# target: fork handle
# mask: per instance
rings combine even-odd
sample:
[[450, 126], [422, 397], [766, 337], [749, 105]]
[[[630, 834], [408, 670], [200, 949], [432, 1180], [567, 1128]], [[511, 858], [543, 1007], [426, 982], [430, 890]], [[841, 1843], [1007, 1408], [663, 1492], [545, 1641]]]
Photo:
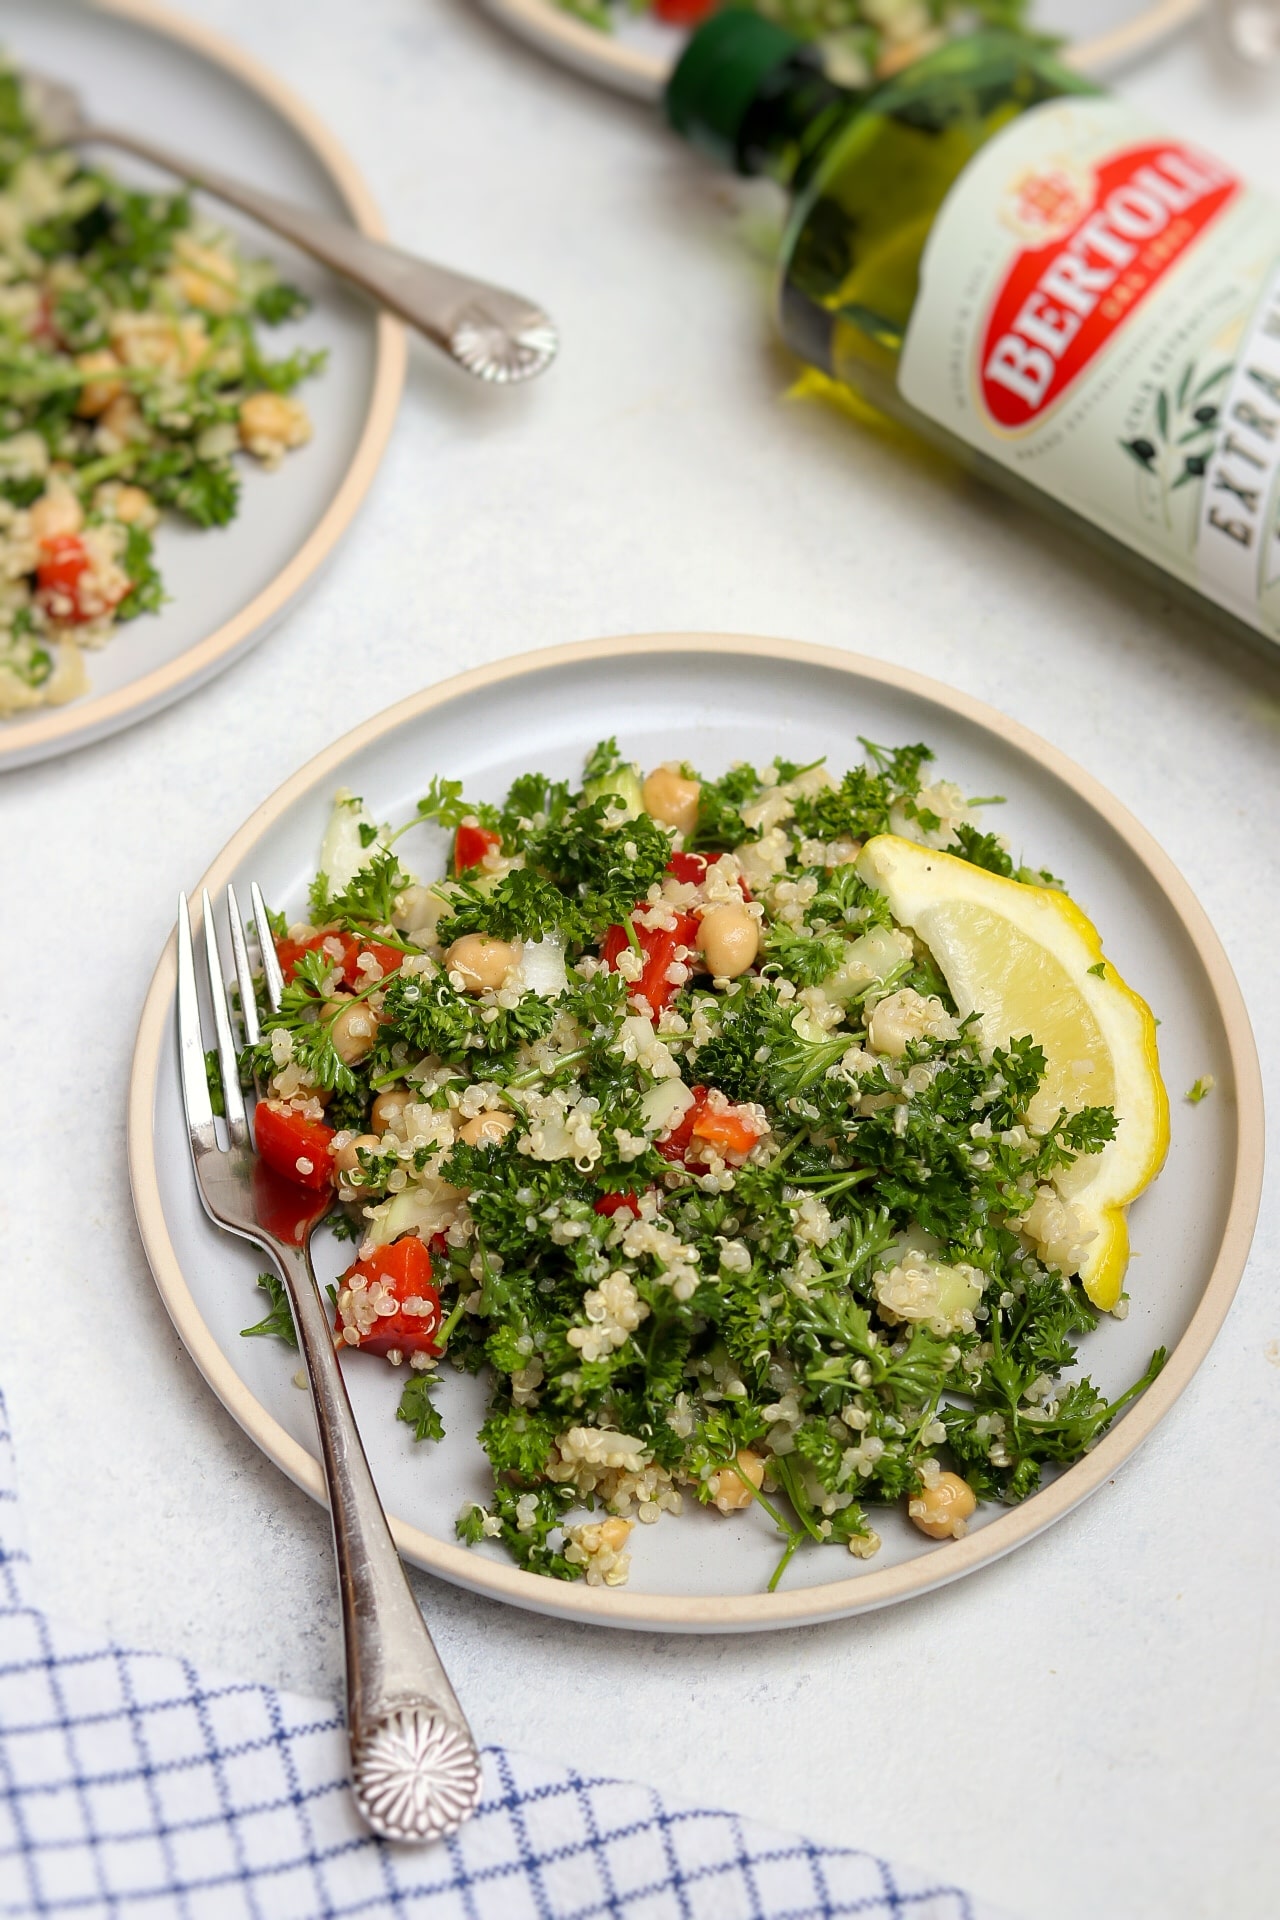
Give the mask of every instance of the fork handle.
[[286, 1287], [312, 1393], [329, 1504], [342, 1607], [347, 1677], [347, 1722], [355, 1799], [369, 1825], [386, 1839], [426, 1841], [453, 1833], [475, 1808], [481, 1785], [479, 1753], [410, 1587], [369, 1468], [342, 1375], [308, 1247], [274, 1242], [271, 1249]]
[[277, 233], [370, 295], [376, 302], [408, 322], [453, 358], [460, 359], [454, 343], [459, 323], [472, 309], [515, 332], [546, 321], [540, 310], [524, 298], [373, 239], [344, 222], [286, 202], [201, 163], [194, 163], [134, 133], [96, 125], [79, 135], [82, 142], [100, 142], [119, 148], [196, 184]]

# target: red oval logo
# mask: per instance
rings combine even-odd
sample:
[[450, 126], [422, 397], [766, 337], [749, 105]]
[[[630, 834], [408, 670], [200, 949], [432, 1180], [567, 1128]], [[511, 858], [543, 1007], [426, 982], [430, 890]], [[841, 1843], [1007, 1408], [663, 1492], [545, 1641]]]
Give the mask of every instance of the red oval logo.
[[994, 304], [981, 348], [978, 377], [985, 406], [995, 423], [1012, 430], [1033, 425], [1065, 394], [1115, 332], [1132, 315], [1240, 189], [1240, 180], [1217, 162], [1189, 147], [1166, 143], [1128, 149], [1096, 168], [1090, 193], [1057, 165], [1017, 183], [1016, 219], [1023, 231], [1028, 218], [1053, 232], [1051, 240], [1017, 254]]

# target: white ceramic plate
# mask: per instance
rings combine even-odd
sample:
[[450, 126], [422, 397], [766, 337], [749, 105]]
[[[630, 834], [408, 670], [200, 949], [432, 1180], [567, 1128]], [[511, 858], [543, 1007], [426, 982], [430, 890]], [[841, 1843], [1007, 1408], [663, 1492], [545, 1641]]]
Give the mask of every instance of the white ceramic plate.
[[[601, 84], [642, 99], [657, 100], [685, 37], [681, 30], [665, 26], [651, 16], [620, 13], [615, 32], [606, 33], [569, 13], [554, 0], [481, 0], [488, 10], [520, 36], [556, 61]], [[1066, 58], [1088, 74], [1103, 75], [1150, 50], [1203, 10], [1204, 0], [1094, 0], [1038, 0], [1032, 11], [1038, 26], [1068, 38], [1072, 44]]]
[[[378, 817], [407, 818], [433, 773], [459, 777], [476, 798], [499, 799], [514, 773], [536, 767], [555, 777], [574, 777], [595, 740], [615, 732], [625, 753], [649, 765], [673, 756], [719, 772], [735, 759], [830, 757], [840, 767], [862, 757], [855, 737], [932, 743], [940, 770], [972, 792], [1007, 794], [999, 823], [1017, 847], [1063, 876], [1104, 933], [1108, 954], [1158, 1011], [1164, 1072], [1175, 1097], [1171, 1157], [1162, 1179], [1133, 1209], [1132, 1309], [1127, 1321], [1106, 1323], [1086, 1345], [1087, 1369], [1109, 1393], [1129, 1384], [1161, 1343], [1172, 1351], [1165, 1373], [1087, 1458], [1016, 1510], [985, 1509], [964, 1541], [932, 1545], [896, 1511], [876, 1518], [885, 1546], [868, 1564], [832, 1547], [797, 1554], [778, 1594], [764, 1592], [778, 1546], [759, 1509], [728, 1520], [698, 1508], [635, 1534], [630, 1585], [614, 1592], [524, 1574], [497, 1548], [463, 1549], [452, 1530], [461, 1503], [487, 1495], [487, 1466], [474, 1437], [484, 1394], [480, 1383], [445, 1370], [445, 1442], [418, 1446], [394, 1416], [402, 1378], [365, 1356], [347, 1360], [346, 1375], [371, 1462], [404, 1555], [456, 1583], [544, 1612], [622, 1626], [686, 1630], [745, 1629], [830, 1618], [912, 1596], [980, 1566], [1030, 1538], [1107, 1480], [1172, 1403], [1206, 1353], [1241, 1274], [1260, 1192], [1262, 1123], [1258, 1069], [1240, 993], [1205, 915], [1153, 840], [1104, 789], [1055, 750], [993, 710], [897, 667], [795, 642], [671, 635], [567, 647], [492, 666], [424, 691], [356, 730], [310, 763], [254, 813], [204, 876], [212, 892], [259, 878], [270, 901], [295, 915], [302, 910], [334, 789], [344, 784], [363, 794]], [[214, 1392], [262, 1449], [316, 1499], [322, 1497], [309, 1400], [290, 1384], [298, 1359], [276, 1341], [238, 1337], [263, 1306], [253, 1282], [262, 1260], [208, 1223], [198, 1204], [180, 1111], [174, 1033], [173, 942], [160, 960], [141, 1021], [130, 1086], [129, 1147], [135, 1205], [150, 1264], [177, 1329]], [[444, 871], [445, 836], [424, 827], [401, 843], [405, 860], [424, 874]], [[1217, 1077], [1213, 1096], [1194, 1109], [1176, 1097], [1204, 1072]], [[340, 1271], [342, 1249], [326, 1237], [316, 1242], [323, 1278]]]
[[[268, 351], [281, 355], [300, 345], [329, 351], [327, 370], [301, 390], [314, 424], [314, 439], [272, 475], [241, 461], [241, 512], [228, 528], [200, 532], [167, 515], [157, 536], [157, 559], [170, 599], [158, 616], [144, 616], [122, 627], [102, 651], [86, 655], [91, 691], [71, 704], [0, 722], [0, 771], [68, 750], [125, 727], [201, 684], [269, 630], [325, 560], [361, 503], [387, 442], [403, 382], [404, 330], [282, 242], [210, 199], [203, 204], [255, 254], [270, 254], [314, 299], [312, 311], [299, 322], [263, 331]], [[0, 44], [12, 60], [74, 83], [101, 118], [144, 128], [157, 141], [382, 237], [383, 228], [366, 186], [343, 150], [317, 119], [271, 74], [208, 30], [143, 0], [102, 0], [93, 8], [68, 0], [0, 0]], [[103, 149], [100, 157], [123, 176], [172, 188], [178, 183]]]

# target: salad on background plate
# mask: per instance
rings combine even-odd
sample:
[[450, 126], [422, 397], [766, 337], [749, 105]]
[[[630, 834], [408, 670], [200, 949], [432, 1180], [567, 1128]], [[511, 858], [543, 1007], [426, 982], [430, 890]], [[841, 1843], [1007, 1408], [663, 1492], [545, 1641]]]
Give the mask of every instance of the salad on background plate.
[[[746, 4], [803, 39], [822, 41], [824, 63], [831, 77], [849, 86], [867, 85], [876, 78], [885, 78], [939, 45], [951, 34], [987, 26], [1027, 32], [1031, 0], [745, 0]], [[724, 4], [726, 0], [553, 0], [564, 12], [606, 32], [615, 32], [628, 18], [648, 14], [658, 23], [674, 29], [691, 31]]]
[[687, 35], [723, 4], [749, 5], [799, 37], [819, 43], [822, 63], [833, 81], [857, 89], [892, 75], [952, 35], [987, 27], [1025, 33], [1050, 44], [1066, 43], [1063, 60], [1089, 74], [1103, 74], [1155, 47], [1202, 12], [1205, 0], [1071, 0], [975, 0], [967, 6], [956, 0], [484, 0], [489, 11], [547, 55], [605, 85], [647, 100], [659, 100]]
[[322, 369], [325, 355], [301, 350], [273, 358], [265, 351], [259, 330], [299, 317], [309, 302], [267, 259], [248, 259], [228, 233], [197, 214], [187, 193], [137, 190], [67, 150], [43, 149], [16, 70], [0, 67], [0, 719], [67, 703], [89, 690], [85, 651], [101, 648], [128, 621], [158, 611], [166, 597], [151, 538], [164, 510], [204, 530], [228, 525], [239, 509], [238, 455], [246, 454], [268, 469], [311, 438], [311, 419], [293, 390]]

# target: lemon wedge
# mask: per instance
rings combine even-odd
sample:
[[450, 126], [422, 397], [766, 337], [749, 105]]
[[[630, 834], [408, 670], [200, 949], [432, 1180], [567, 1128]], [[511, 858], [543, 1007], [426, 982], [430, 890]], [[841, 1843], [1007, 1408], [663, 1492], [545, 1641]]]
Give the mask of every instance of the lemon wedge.
[[962, 1017], [976, 1012], [981, 1043], [987, 1050], [1029, 1033], [1044, 1051], [1048, 1070], [1026, 1116], [1033, 1127], [1049, 1127], [1062, 1109], [1109, 1105], [1117, 1115], [1116, 1135], [1099, 1153], [1085, 1156], [1053, 1175], [1053, 1183], [1088, 1239], [1077, 1269], [1088, 1297], [1107, 1311], [1119, 1301], [1129, 1253], [1126, 1207], [1160, 1171], [1169, 1142], [1169, 1103], [1159, 1070], [1154, 1016], [1104, 957], [1094, 924], [1062, 893], [995, 875], [963, 860], [887, 833], [868, 840], [856, 862], [861, 877], [884, 894], [896, 919], [928, 945]]

